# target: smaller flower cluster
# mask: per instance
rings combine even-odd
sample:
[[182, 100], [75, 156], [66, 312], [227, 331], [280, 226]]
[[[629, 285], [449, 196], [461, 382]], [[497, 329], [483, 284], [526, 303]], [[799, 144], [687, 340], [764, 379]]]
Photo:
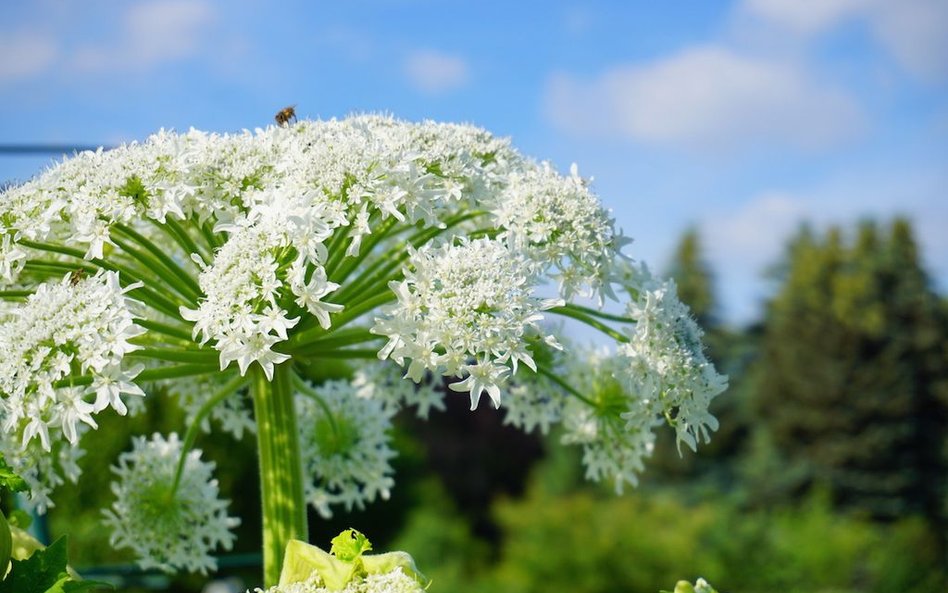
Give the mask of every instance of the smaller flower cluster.
[[[18, 475], [24, 479], [29, 487], [29, 493], [25, 501], [26, 509], [44, 515], [49, 508], [55, 506], [51, 497], [53, 491], [67, 480], [72, 483], [76, 483], [81, 475], [81, 469], [78, 462], [86, 452], [80, 446], [70, 444], [60, 431], [50, 433], [50, 451], [44, 451], [41, 442], [35, 439], [24, 446], [16, 433], [5, 432], [0, 432], [0, 458], [4, 459]], [[90, 427], [80, 423], [77, 427], [80, 438]]]
[[510, 176], [503, 191], [496, 194], [491, 210], [499, 227], [505, 229], [501, 236], [515, 249], [526, 253], [540, 273], [548, 273], [559, 282], [560, 295], [567, 300], [577, 295], [588, 296], [598, 293], [601, 299], [608, 291], [608, 279], [614, 261], [626, 240], [614, 232], [614, 221], [573, 165], [570, 177], [562, 177], [546, 162], [537, 166], [526, 167]]
[[432, 409], [445, 411], [443, 383], [428, 373], [416, 383], [405, 379], [403, 372], [397, 365], [384, 362], [375, 364], [369, 364], [356, 371], [352, 382], [358, 397], [373, 399], [381, 402], [386, 411], [390, 410], [396, 413], [401, 407], [415, 406], [417, 418], [427, 419]]
[[[124, 295], [138, 286], [133, 284], [123, 289], [115, 272], [100, 273], [80, 280], [69, 274], [61, 282], [40, 284], [24, 304], [8, 309], [0, 325], [0, 394], [0, 416], [4, 432], [22, 434], [23, 446], [37, 437], [46, 451], [51, 447], [50, 429], [60, 429], [71, 444], [78, 443], [80, 422], [96, 428], [93, 415], [109, 407], [124, 415], [127, 410], [121, 394], [143, 396], [141, 389], [132, 382], [141, 367], [122, 368], [123, 356], [139, 348], [129, 341], [145, 331], [135, 324], [132, 304]], [[69, 385], [68, 377], [79, 374], [92, 375], [91, 385]], [[95, 396], [92, 402], [87, 401], [87, 396]]]
[[637, 408], [624, 414], [630, 426], [638, 429], [650, 425], [655, 417], [664, 417], [675, 428], [679, 444], [684, 443], [694, 451], [699, 441], [709, 442], [709, 432], [718, 429], [718, 423], [708, 410], [711, 400], [727, 388], [727, 377], [718, 374], [703, 351], [702, 332], [692, 317], [688, 308], [678, 298], [674, 281], [654, 278], [644, 265], [633, 270], [637, 295], [627, 306], [627, 315], [637, 323], [628, 332], [629, 342], [619, 346], [617, 354], [626, 360], [623, 375], [628, 382], [628, 388], [639, 395]]
[[503, 242], [487, 239], [478, 239], [433, 247], [426, 246], [412, 253], [404, 281], [391, 283], [399, 301], [377, 320], [372, 332], [390, 338], [379, 354], [380, 359], [390, 358], [401, 364], [408, 362], [405, 376], [419, 382], [426, 372], [463, 379], [450, 385], [451, 390], [470, 393], [472, 410], [476, 407], [481, 396], [485, 391], [496, 408], [500, 406], [500, 387], [521, 363], [536, 371], [536, 366], [526, 345], [525, 336], [530, 330], [538, 330], [537, 322], [544, 318], [540, 312], [562, 303], [558, 300], [542, 300], [533, 296], [536, 277], [531, 274], [528, 261], [509, 250]]
[[170, 572], [180, 569], [205, 573], [209, 570], [216, 570], [217, 563], [210, 553], [219, 546], [229, 550], [235, 539], [232, 529], [239, 525], [239, 519], [226, 515], [227, 501], [219, 498], [218, 483], [212, 476], [215, 464], [200, 460], [201, 450], [188, 451], [178, 483], [176, 477], [183, 444], [173, 432], [167, 439], [156, 433], [150, 441], [144, 437], [135, 437], [132, 451], [122, 453], [113, 471], [119, 479], [111, 485], [116, 498], [111, 508], [104, 511], [106, 525], [112, 529], [111, 542], [114, 546], [132, 548], [142, 569], [155, 568]]
[[387, 499], [394, 484], [393, 471], [389, 461], [396, 455], [390, 446], [391, 419], [396, 410], [383, 405], [382, 401], [356, 396], [356, 388], [348, 381], [328, 381], [317, 387], [301, 384], [295, 398], [300, 434], [300, 443], [305, 476], [310, 477], [305, 485], [305, 495], [308, 502], [324, 517], [332, 517], [331, 505], [343, 504], [347, 510], [362, 508], [377, 497]]

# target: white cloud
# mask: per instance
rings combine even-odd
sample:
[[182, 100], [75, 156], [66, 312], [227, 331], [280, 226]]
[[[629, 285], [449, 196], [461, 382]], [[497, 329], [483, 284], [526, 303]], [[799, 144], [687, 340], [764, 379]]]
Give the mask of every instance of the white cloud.
[[404, 62], [404, 71], [413, 87], [426, 94], [439, 94], [458, 89], [466, 85], [469, 80], [469, 68], [465, 60], [457, 56], [429, 50], [422, 50], [411, 53]]
[[870, 3], [865, 0], [745, 0], [741, 6], [740, 11], [778, 25], [795, 33], [807, 35], [819, 33], [833, 27], [846, 18], [866, 7]]
[[948, 3], [943, 0], [900, 0], [896, 2], [877, 2], [874, 9], [870, 14], [870, 26], [880, 41], [894, 56], [904, 68], [921, 79], [932, 81], [948, 81]]
[[710, 151], [761, 146], [793, 146], [810, 149], [827, 147], [849, 137], [860, 128], [861, 116], [856, 104], [839, 90], [823, 86], [800, 67], [792, 63], [742, 55], [723, 47], [705, 46], [686, 50], [678, 54], [651, 62], [615, 67], [592, 81], [582, 81], [565, 74], [553, 75], [547, 88], [546, 111], [553, 123], [562, 130], [579, 135], [617, 136], [637, 141]]
[[11, 81], [30, 77], [45, 72], [54, 62], [59, 52], [54, 40], [37, 33], [20, 32], [0, 37], [0, 81]]
[[214, 15], [210, 5], [203, 1], [175, 0], [154, 0], [149, 2], [132, 4], [123, 16], [121, 34], [116, 44], [109, 46], [96, 45], [78, 48], [74, 57], [73, 66], [80, 71], [104, 71], [119, 70], [142, 71], [159, 64], [189, 58], [199, 51], [208, 26], [212, 23]]
[[853, 20], [864, 22], [877, 42], [888, 51], [903, 68], [915, 76], [927, 81], [945, 81], [948, 77], [948, 4], [943, 0], [744, 0], [737, 11], [740, 16], [747, 16], [786, 32], [806, 37], [830, 31], [846, 21]]

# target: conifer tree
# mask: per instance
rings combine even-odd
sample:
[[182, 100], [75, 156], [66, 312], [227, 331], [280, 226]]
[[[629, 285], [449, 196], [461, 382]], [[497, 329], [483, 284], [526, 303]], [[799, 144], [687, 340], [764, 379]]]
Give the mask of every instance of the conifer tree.
[[885, 232], [872, 223], [862, 223], [852, 241], [845, 241], [841, 228], [832, 228], [821, 239], [804, 230], [789, 248], [782, 287], [768, 307], [762, 350], [756, 370], [756, 406], [763, 420], [764, 436], [779, 457], [765, 483], [772, 493], [793, 494], [817, 483], [829, 488], [840, 505], [865, 509], [881, 519], [921, 512], [940, 525], [944, 515], [939, 505], [944, 500], [946, 387], [948, 383], [945, 315], [920, 263], [909, 222], [897, 219]]

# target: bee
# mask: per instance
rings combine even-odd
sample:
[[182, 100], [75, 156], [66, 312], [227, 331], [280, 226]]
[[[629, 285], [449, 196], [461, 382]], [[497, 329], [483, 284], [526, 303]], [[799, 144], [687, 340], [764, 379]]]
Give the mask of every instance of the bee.
[[86, 270], [83, 268], [78, 268], [69, 273], [69, 282], [71, 286], [75, 286], [79, 284], [86, 276]]
[[296, 122], [297, 120], [295, 109], [295, 104], [284, 108], [277, 112], [274, 118], [278, 125], [283, 126], [288, 126], [291, 122]]

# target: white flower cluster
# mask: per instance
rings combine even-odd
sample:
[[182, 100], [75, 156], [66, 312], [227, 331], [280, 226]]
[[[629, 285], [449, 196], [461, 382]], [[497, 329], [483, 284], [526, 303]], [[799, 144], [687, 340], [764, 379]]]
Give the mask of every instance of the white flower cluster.
[[325, 587], [318, 574], [314, 573], [312, 577], [306, 581], [275, 586], [265, 590], [256, 588], [254, 593], [422, 593], [426, 590], [418, 581], [403, 571], [401, 567], [396, 567], [389, 572], [366, 575], [364, 579], [353, 579], [342, 589]]
[[[50, 429], [60, 429], [70, 443], [77, 444], [79, 436], [78, 423], [96, 427], [93, 415], [109, 407], [124, 415], [127, 410], [121, 394], [143, 396], [143, 392], [132, 381], [141, 367], [122, 368], [123, 356], [139, 348], [129, 341], [145, 331], [135, 324], [132, 304], [124, 294], [137, 286], [120, 287], [117, 273], [105, 272], [78, 281], [68, 275], [59, 283], [40, 284], [26, 302], [7, 310], [0, 324], [0, 394], [0, 418], [4, 433], [21, 435], [23, 447], [37, 437], [46, 451], [51, 449]], [[90, 385], [62, 385], [62, 380], [77, 370], [93, 377]]]
[[[11, 467], [15, 473], [22, 477], [29, 487], [29, 492], [24, 502], [27, 509], [44, 515], [49, 508], [55, 506], [51, 496], [54, 490], [67, 480], [72, 483], [76, 483], [82, 471], [78, 464], [85, 452], [81, 447], [70, 444], [59, 431], [50, 434], [51, 449], [46, 452], [38, 440], [34, 439], [24, 446], [16, 433], [0, 432], [0, 455]], [[80, 438], [89, 428], [81, 423], [77, 428]]]
[[525, 168], [510, 177], [505, 191], [496, 195], [492, 210], [499, 227], [505, 229], [501, 236], [514, 248], [527, 254], [541, 272], [552, 272], [550, 277], [559, 281], [561, 297], [568, 299], [578, 294], [587, 297], [597, 293], [602, 297], [610, 292], [607, 281], [619, 250], [627, 240], [615, 235], [614, 222], [573, 166], [569, 177], [563, 178], [546, 162], [536, 167]]
[[678, 300], [675, 284], [672, 280], [663, 281], [652, 277], [644, 265], [633, 272], [638, 277], [637, 288], [638, 296], [627, 305], [627, 314], [636, 324], [627, 331], [630, 341], [619, 346], [617, 354], [627, 360], [623, 375], [629, 384], [629, 389], [639, 395], [639, 406], [624, 415], [632, 428], [639, 429], [649, 425], [655, 417], [665, 417], [675, 428], [679, 444], [684, 443], [694, 451], [700, 440], [709, 441], [709, 432], [718, 429], [718, 422], [708, 411], [711, 400], [727, 388], [727, 377], [718, 374], [703, 352], [702, 333], [687, 307]]
[[105, 523], [112, 529], [111, 544], [131, 548], [137, 556], [139, 564], [143, 569], [155, 568], [170, 572], [181, 569], [206, 573], [217, 568], [216, 559], [209, 554], [219, 546], [229, 550], [235, 538], [231, 530], [240, 524], [239, 519], [227, 516], [227, 501], [219, 499], [218, 483], [212, 476], [215, 464], [201, 461], [199, 449], [187, 452], [177, 492], [171, 492], [183, 446], [175, 433], [166, 439], [157, 433], [149, 441], [144, 437], [135, 437], [132, 451], [122, 453], [113, 471], [119, 479], [111, 484], [116, 500], [110, 509], [104, 511]]
[[302, 386], [295, 397], [304, 470], [306, 500], [324, 517], [332, 517], [331, 505], [343, 504], [347, 510], [363, 507], [365, 502], [373, 502], [377, 496], [387, 500], [394, 483], [390, 461], [396, 454], [390, 447], [391, 418], [395, 410], [384, 407], [381, 401], [357, 396], [355, 387], [349, 381], [328, 381], [318, 387]]
[[358, 397], [378, 400], [387, 411], [396, 412], [403, 407], [411, 406], [415, 408], [417, 417], [427, 419], [432, 409], [445, 410], [444, 398], [445, 394], [441, 382], [433, 376], [426, 376], [416, 383], [405, 378], [400, 368], [394, 365], [382, 362], [375, 364], [367, 364], [355, 372], [352, 383]]
[[404, 281], [391, 284], [399, 302], [385, 311], [384, 317], [378, 318], [372, 331], [390, 339], [378, 354], [381, 359], [390, 357], [400, 364], [409, 359], [406, 377], [419, 382], [426, 371], [464, 379], [449, 385], [452, 390], [470, 393], [472, 409], [476, 408], [481, 394], [486, 392], [496, 408], [501, 404], [500, 386], [510, 374], [515, 373], [520, 362], [536, 371], [532, 356], [526, 347], [525, 334], [531, 330], [538, 330], [537, 322], [544, 318], [539, 312], [562, 303], [559, 299], [542, 300], [533, 296], [536, 279], [530, 272], [528, 262], [501, 242], [486, 238], [433, 247], [424, 247], [412, 253]]

